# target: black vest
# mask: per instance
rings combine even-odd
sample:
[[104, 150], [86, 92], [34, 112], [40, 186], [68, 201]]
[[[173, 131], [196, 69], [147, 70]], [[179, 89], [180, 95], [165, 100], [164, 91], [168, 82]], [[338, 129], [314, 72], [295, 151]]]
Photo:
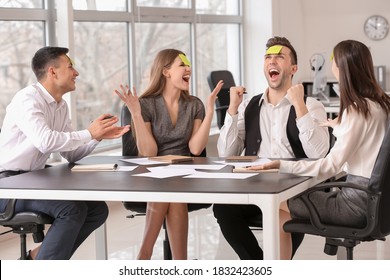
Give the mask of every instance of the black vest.
[[[245, 110], [245, 145], [246, 149], [245, 151], [245, 155], [257, 155], [260, 147], [260, 144], [262, 140], [260, 132], [260, 110], [263, 100], [259, 104], [262, 94], [260, 94], [253, 97], [248, 104]], [[296, 158], [307, 158], [307, 157], [303, 149], [302, 144], [299, 138], [299, 131], [296, 125], [296, 114], [294, 106], [292, 105], [289, 113], [288, 120], [286, 130], [287, 136], [291, 147]], [[306, 95], [305, 97], [305, 103], [306, 101]]]

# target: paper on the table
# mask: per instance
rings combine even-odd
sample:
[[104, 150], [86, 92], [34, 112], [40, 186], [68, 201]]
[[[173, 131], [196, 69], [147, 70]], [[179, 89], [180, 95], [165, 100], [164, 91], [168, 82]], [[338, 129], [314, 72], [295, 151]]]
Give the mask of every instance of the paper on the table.
[[182, 176], [194, 173], [197, 172], [193, 169], [189, 169], [191, 168], [185, 169], [177, 169], [167, 168], [167, 166], [163, 166], [159, 167], [153, 167], [147, 168], [150, 172], [135, 174], [133, 176], [149, 177], [154, 178], [167, 178], [171, 177]]
[[237, 168], [244, 167], [260, 165], [262, 165], [266, 163], [271, 162], [271, 160], [267, 158], [260, 158], [252, 162], [231, 162], [227, 163], [224, 161], [214, 161], [217, 163], [227, 164], [232, 165]]
[[136, 158], [124, 159], [120, 159], [120, 160], [125, 162], [132, 163], [139, 165], [159, 165], [164, 164], [163, 162], [154, 160], [150, 160], [149, 158], [145, 157], [141, 158]]
[[189, 165], [183, 164], [174, 164], [176, 165], [172, 165], [166, 166], [166, 168], [171, 169], [186, 169], [190, 168], [193, 169], [212, 170], [219, 170], [226, 166], [226, 164], [187, 164]]
[[228, 173], [202, 172], [198, 171], [194, 173], [184, 177], [182, 178], [197, 178], [216, 179], [246, 179], [250, 177], [255, 176], [258, 174], [256, 173]]
[[118, 166], [116, 170], [117, 171], [132, 171], [139, 166]]

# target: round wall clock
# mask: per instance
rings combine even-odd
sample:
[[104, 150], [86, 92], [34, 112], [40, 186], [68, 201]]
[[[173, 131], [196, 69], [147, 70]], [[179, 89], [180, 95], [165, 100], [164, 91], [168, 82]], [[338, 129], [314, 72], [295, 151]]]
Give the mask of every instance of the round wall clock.
[[378, 15], [374, 15], [372, 16], [371, 16], [365, 21], [364, 26], [364, 31], [368, 38], [372, 40], [380, 40], [384, 39], [387, 35], [389, 31], [389, 24], [386, 18], [382, 16]]

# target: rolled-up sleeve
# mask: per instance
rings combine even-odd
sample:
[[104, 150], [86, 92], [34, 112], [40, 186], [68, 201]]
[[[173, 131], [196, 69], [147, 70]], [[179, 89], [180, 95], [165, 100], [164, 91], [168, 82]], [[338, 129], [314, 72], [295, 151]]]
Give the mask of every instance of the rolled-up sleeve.
[[330, 141], [328, 128], [320, 126], [320, 123], [326, 121], [327, 117], [325, 109], [322, 103], [314, 99], [309, 97], [306, 102], [307, 107], [309, 112], [305, 115], [300, 118], [296, 120], [297, 127], [299, 131], [299, 137], [306, 155], [310, 158], [319, 158], [323, 157], [328, 153], [330, 146]]

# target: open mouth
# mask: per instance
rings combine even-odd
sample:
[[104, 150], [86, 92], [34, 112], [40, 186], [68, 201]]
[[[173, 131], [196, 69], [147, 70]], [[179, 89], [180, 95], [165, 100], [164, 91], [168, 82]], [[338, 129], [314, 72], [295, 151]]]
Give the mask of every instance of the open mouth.
[[190, 79], [190, 76], [189, 75], [185, 75], [184, 77], [183, 75], [183, 80], [188, 83]]
[[270, 69], [269, 71], [269, 75], [271, 78], [275, 78], [275, 77], [279, 76], [280, 73], [279, 70], [275, 69]]

